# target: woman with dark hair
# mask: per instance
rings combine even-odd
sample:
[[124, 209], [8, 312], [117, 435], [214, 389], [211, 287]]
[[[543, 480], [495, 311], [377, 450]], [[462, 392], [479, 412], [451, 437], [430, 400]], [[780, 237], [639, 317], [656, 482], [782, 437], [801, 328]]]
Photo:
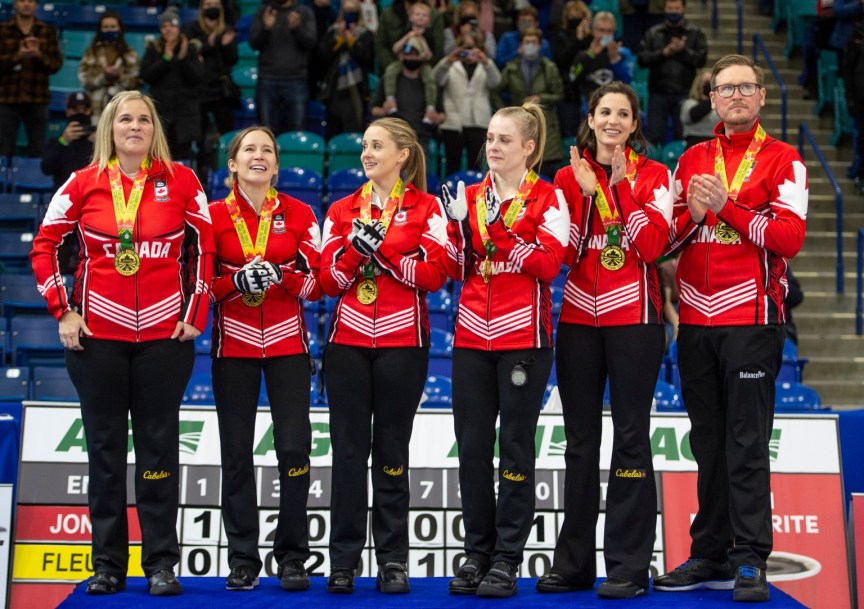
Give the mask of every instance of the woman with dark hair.
[[659, 279], [655, 263], [667, 245], [672, 206], [669, 169], [643, 156], [648, 145], [641, 131], [637, 94], [627, 85], [617, 81], [597, 88], [589, 100], [587, 117], [571, 152], [571, 166], [558, 171], [555, 180], [571, 206], [571, 232], [566, 264], [570, 266], [557, 333], [556, 368], [567, 442], [565, 454], [565, 519], [557, 541], [552, 569], [536, 583], [539, 592], [562, 592], [593, 588], [596, 576], [595, 533], [600, 501], [600, 452], [604, 387], [609, 383], [614, 434], [606, 503], [604, 550], [607, 578], [596, 591], [603, 598], [630, 598], [646, 593], [655, 535], [657, 502], [649, 434], [652, 399], [665, 346]]
[[367, 28], [358, 0], [344, 0], [336, 20], [327, 30], [318, 47], [318, 56], [324, 76], [322, 80], [324, 85], [320, 100], [327, 107], [327, 135], [328, 139], [340, 133], [363, 131], [369, 107], [368, 73], [374, 69], [374, 34]]
[[[238, 89], [231, 80], [231, 69], [238, 61], [238, 53], [235, 29], [226, 24], [225, 11], [221, 0], [201, 0], [198, 19], [188, 24], [186, 28], [186, 35], [189, 40], [196, 40], [200, 42], [200, 56], [203, 67], [203, 77], [198, 86], [201, 122], [200, 130], [202, 141], [200, 148], [198, 170], [200, 175], [204, 167], [214, 169], [214, 149], [220, 135], [230, 132], [234, 129], [234, 110], [239, 109], [241, 102]], [[215, 133], [208, 138], [211, 124], [215, 124]]]
[[447, 234], [443, 211], [434, 197], [426, 193], [426, 159], [416, 133], [405, 120], [388, 117], [373, 121], [364, 133], [360, 159], [368, 180], [360, 190], [330, 205], [323, 227], [320, 281], [326, 295], [339, 298], [332, 314], [324, 360], [326, 387], [330, 411], [330, 430], [333, 450], [330, 552], [331, 571], [326, 585], [329, 593], [353, 593], [354, 574], [363, 553], [368, 520], [367, 501], [367, 463], [371, 452], [372, 519], [371, 523], [378, 569], [376, 587], [385, 594], [410, 592], [408, 576], [409, 447], [414, 417], [425, 385], [429, 358], [430, 334], [425, 294], [439, 290], [446, 278], [444, 262]]
[[140, 69], [140, 59], [138, 53], [126, 43], [123, 24], [117, 11], [107, 10], [100, 17], [92, 44], [84, 53], [78, 68], [78, 77], [82, 86], [91, 95], [93, 115], [96, 119], [113, 96], [122, 91], [135, 89], [138, 85], [138, 80]]
[[[550, 281], [558, 274], [567, 244], [569, 225], [567, 206], [559, 190], [538, 176], [546, 135], [545, 114], [538, 104], [531, 102], [498, 110], [489, 123], [486, 141], [486, 158], [490, 171], [481, 182], [466, 187], [460, 181], [455, 198], [445, 186], [441, 194], [449, 220], [448, 270], [453, 278], [464, 282], [460, 295], [453, 353], [453, 412], [459, 455], [459, 479], [465, 535], [465, 561], [449, 584], [450, 593], [506, 598], [517, 593], [516, 575], [534, 518], [534, 435], [553, 358]], [[500, 415], [500, 462], [496, 478], [493, 463], [497, 421]]]
[[306, 506], [309, 487], [309, 453], [312, 445], [309, 416], [311, 366], [302, 300], [316, 301], [320, 296], [318, 278], [320, 234], [315, 216], [310, 206], [273, 188], [279, 170], [276, 137], [268, 127], [252, 126], [238, 133], [229, 144], [227, 161], [233, 188], [226, 198], [209, 204], [217, 253], [213, 287], [214, 308], [212, 354], [213, 389], [219, 426], [222, 469], [222, 514], [228, 541], [228, 562], [231, 570], [225, 582], [228, 590], [252, 590], [257, 584], [262, 562], [259, 555], [259, 524], [253, 446], [258, 400], [263, 376], [270, 405], [280, 484], [279, 511], [272, 548], [282, 589], [303, 591], [310, 586], [304, 564], [309, 556]]
[[[79, 397], [89, 462], [88, 506], [92, 528], [92, 565], [95, 573], [85, 589], [91, 595], [113, 594], [125, 589], [129, 558], [129, 526], [127, 516], [127, 461], [132, 431], [135, 455], [134, 477], [135, 501], [141, 529], [141, 564], [151, 595], [178, 595], [183, 590], [172, 569], [181, 559], [176, 527], [179, 504], [179, 413], [181, 400], [194, 364], [194, 340], [206, 326], [212, 270], [213, 241], [212, 228], [203, 189], [191, 169], [172, 162], [167, 142], [152, 100], [136, 90], [117, 94], [107, 105], [97, 126], [93, 164], [74, 173], [53, 197], [30, 255], [35, 277], [51, 313], [59, 322], [59, 339], [65, 350], [66, 366]], [[57, 251], [65, 236], [74, 234], [81, 245], [81, 259], [71, 294], [67, 294], [58, 271]]]

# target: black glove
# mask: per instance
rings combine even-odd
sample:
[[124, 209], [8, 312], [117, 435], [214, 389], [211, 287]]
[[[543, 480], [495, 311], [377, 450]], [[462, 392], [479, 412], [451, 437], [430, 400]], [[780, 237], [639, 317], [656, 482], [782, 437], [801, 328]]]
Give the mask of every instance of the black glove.
[[249, 262], [245, 265], [232, 276], [232, 281], [236, 289], [242, 293], [252, 293], [256, 294], [265, 291], [269, 285], [269, 273], [260, 264], [260, 256], [256, 256], [253, 260]]
[[283, 272], [280, 266], [267, 261], [263, 261], [259, 263], [258, 268], [262, 269], [269, 277], [268, 284], [268, 288], [273, 285], [277, 285], [282, 282]]
[[487, 186], [485, 199], [486, 205], [486, 224], [489, 225], [494, 224], [500, 218], [501, 212], [501, 201], [490, 186]]
[[384, 239], [386, 232], [386, 228], [380, 220], [373, 220], [369, 223], [364, 225], [360, 219], [354, 219], [353, 224], [357, 229], [357, 233], [352, 240], [352, 246], [360, 253], [364, 256], [369, 257], [377, 251]]

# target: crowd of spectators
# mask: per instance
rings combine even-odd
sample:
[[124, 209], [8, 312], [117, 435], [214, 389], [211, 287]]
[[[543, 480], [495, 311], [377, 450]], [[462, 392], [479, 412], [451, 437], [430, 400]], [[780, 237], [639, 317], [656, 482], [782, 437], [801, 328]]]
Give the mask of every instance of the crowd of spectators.
[[[176, 6], [163, 7], [154, 18], [152, 35], [141, 54], [128, 44], [121, 15], [111, 9], [103, 13], [78, 68], [80, 87], [90, 95], [93, 120], [113, 95], [123, 90], [148, 87], [163, 120], [174, 158], [195, 161], [203, 175], [215, 166], [218, 137], [238, 127], [234, 115], [243, 100], [231, 74], [238, 62], [238, 42], [243, 39], [257, 54], [256, 121], [279, 133], [306, 129], [308, 101], [319, 100], [326, 110], [326, 137], [345, 132], [361, 132], [371, 118], [385, 116], [403, 117], [415, 128], [426, 150], [437, 139], [446, 153], [448, 172], [465, 166], [480, 169], [485, 128], [494, 109], [533, 100], [543, 105], [549, 131], [543, 167], [553, 172], [567, 161], [562, 142], [576, 136], [588, 97], [599, 87], [615, 80], [630, 83], [639, 67], [650, 96], [644, 128], [653, 145], [684, 137], [681, 118], [690, 131], [716, 117], [700, 108], [682, 113], [681, 106], [698, 71], [706, 63], [707, 45], [704, 33], [685, 18], [686, 0], [619, 1], [617, 14], [605, 10], [616, 3], [576, 0], [545, 3], [522, 0], [465, 0], [451, 6], [448, 1], [397, 0], [382, 10], [371, 0], [267, 0], [238, 26], [238, 7], [230, 0], [201, 0], [196, 19], [183, 23]], [[15, 0], [13, 19], [1, 25], [4, 34], [0, 56], [0, 154], [12, 155], [20, 121], [28, 128], [28, 156], [42, 155], [48, 120], [49, 78], [65, 60], [56, 29], [36, 19], [37, 0]]]

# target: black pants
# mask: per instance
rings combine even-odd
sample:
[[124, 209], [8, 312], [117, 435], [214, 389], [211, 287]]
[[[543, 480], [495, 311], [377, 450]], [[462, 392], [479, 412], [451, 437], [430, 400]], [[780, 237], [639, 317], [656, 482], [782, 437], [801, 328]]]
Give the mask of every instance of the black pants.
[[128, 418], [131, 414], [135, 456], [135, 497], [142, 534], [142, 569], [147, 576], [163, 569], [173, 569], [180, 557], [176, 528], [179, 500], [179, 407], [193, 367], [194, 345], [193, 341], [159, 340], [136, 343], [107, 340], [95, 340], [81, 337], [82, 351], [66, 351], [66, 362], [70, 377], [79, 395], [89, 462], [88, 502], [92, 527], [92, 550], [94, 570], [125, 579], [128, 565], [128, 536], [126, 483], [129, 436]]
[[366, 539], [368, 497], [367, 492], [367, 461], [372, 453], [372, 532], [378, 565], [389, 561], [408, 562], [408, 518], [410, 494], [409, 477], [409, 447], [414, 417], [425, 385], [429, 354], [427, 348], [361, 348], [330, 343], [325, 350], [325, 380], [330, 411], [330, 429], [333, 453], [330, 552], [331, 569], [357, 567]]
[[560, 323], [557, 332], [556, 367], [567, 442], [565, 454], [565, 518], [556, 545], [553, 570], [576, 584], [592, 586], [596, 577], [596, 547], [595, 534], [600, 502], [600, 451], [602, 432], [602, 400], [608, 375], [614, 433], [606, 500], [604, 548], [607, 575], [623, 578], [647, 588], [657, 520], [657, 498], [650, 441], [650, 417], [653, 395], [665, 346], [665, 332], [661, 325], [633, 325], [610, 327], [597, 327]]
[[461, 163], [462, 151], [465, 150], [467, 155], [467, 169], [482, 170], [482, 153], [486, 138], [486, 129], [477, 127], [466, 127], [461, 131], [441, 129], [440, 137], [443, 144], [446, 160], [446, 167], [445, 176], [461, 171]]
[[[552, 349], [509, 350], [494, 352], [460, 348], [453, 351], [453, 407], [455, 430], [459, 453], [459, 473], [466, 555], [485, 564], [501, 560], [516, 564], [522, 563], [523, 550], [533, 522], [535, 499], [534, 469], [535, 463], [535, 432], [553, 357]], [[516, 363], [529, 360], [527, 384], [516, 388], [511, 382], [511, 372]], [[493, 458], [496, 439], [496, 420], [500, 415], [498, 491], [496, 499]]]
[[270, 358], [217, 358], [213, 360], [212, 372], [214, 396], [219, 424], [222, 470], [221, 500], [223, 521], [228, 540], [228, 560], [231, 567], [246, 565], [260, 571], [262, 564], [258, 551], [259, 525], [255, 468], [253, 463], [254, 433], [262, 371], [270, 404], [280, 488], [279, 512], [274, 541], [274, 558], [279, 565], [291, 560], [306, 560], [309, 556], [307, 515], [306, 508], [310, 481], [309, 468], [309, 455], [311, 448], [311, 426], [309, 418], [310, 388], [310, 371], [308, 354]]
[[727, 558], [733, 567], [752, 565], [764, 569], [773, 545], [770, 497], [769, 442], [772, 431], [776, 376], [781, 364], [784, 331], [781, 326], [702, 327], [681, 324], [678, 337], [679, 361], [684, 400], [691, 423], [690, 445], [698, 467], [697, 491], [699, 510], [691, 526], [691, 556], [722, 561]]

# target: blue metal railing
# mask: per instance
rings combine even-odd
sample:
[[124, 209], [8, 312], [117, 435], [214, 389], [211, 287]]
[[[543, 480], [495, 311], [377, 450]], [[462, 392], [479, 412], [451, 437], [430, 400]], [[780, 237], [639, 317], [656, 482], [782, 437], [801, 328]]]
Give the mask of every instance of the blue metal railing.
[[753, 44], [752, 57], [755, 64], [757, 61], [758, 51], [761, 51], [778, 85], [781, 95], [781, 140], [787, 141], [788, 90], [772, 57], [767, 49], [761, 36], [758, 32], [753, 35]]
[[843, 235], [843, 195], [839, 184], [832, 172], [824, 155], [818, 145], [807, 123], [802, 121], [799, 125], [799, 138], [798, 147], [799, 153], [804, 159], [804, 149], [805, 137], [809, 142], [828, 179], [835, 194], [836, 238], [837, 259], [836, 264], [836, 292], [843, 294], [844, 288]]
[[856, 316], [856, 334], [860, 336], [864, 333], [864, 306], [862, 294], [864, 291], [864, 264], [864, 228], [859, 228], [857, 236], [857, 269], [856, 273], [857, 285]]

